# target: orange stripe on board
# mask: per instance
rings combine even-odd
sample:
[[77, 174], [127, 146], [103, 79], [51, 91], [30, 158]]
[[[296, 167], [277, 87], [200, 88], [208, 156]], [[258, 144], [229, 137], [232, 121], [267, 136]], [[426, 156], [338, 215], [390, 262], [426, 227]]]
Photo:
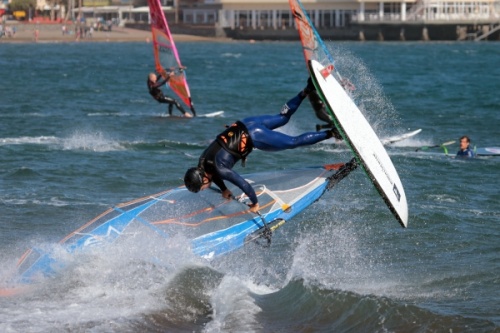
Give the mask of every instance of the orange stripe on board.
[[[223, 215], [206, 219], [198, 223], [193, 223], [181, 222], [177, 220], [172, 219], [161, 221], [150, 223], [155, 225], [160, 224], [169, 224], [180, 225], [188, 227], [197, 227], [205, 223], [217, 220], [234, 217], [244, 215], [250, 213], [249, 209], [244, 211], [242, 211], [235, 213], [227, 215]], [[262, 208], [265, 208], [275, 203], [276, 201], [277, 200], [273, 200], [268, 203], [262, 206]]]

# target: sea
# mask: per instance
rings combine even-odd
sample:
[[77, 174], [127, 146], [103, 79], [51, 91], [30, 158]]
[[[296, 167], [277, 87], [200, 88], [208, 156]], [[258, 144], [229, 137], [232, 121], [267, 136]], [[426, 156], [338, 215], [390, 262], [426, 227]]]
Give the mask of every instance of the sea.
[[[43, 280], [33, 290], [0, 299], [0, 332], [482, 332], [500, 332], [500, 157], [483, 157], [467, 160], [454, 158], [461, 135], [470, 135], [472, 147], [500, 147], [500, 43], [341, 42], [327, 44], [335, 58], [337, 70], [355, 86], [352, 96], [381, 139], [422, 128], [419, 135], [386, 147], [404, 185], [409, 207], [408, 229], [400, 226], [362, 170], [356, 170], [323, 197], [275, 232], [270, 248], [253, 244], [217, 259], [209, 260], [192, 255], [187, 244], [157, 245], [156, 254], [170, 263], [167, 268], [150, 261], [151, 239], [136, 239], [134, 247], [92, 252], [92, 256], [69, 256], [57, 275]], [[27, 248], [56, 248], [63, 237], [114, 205], [182, 185], [186, 169], [197, 164], [198, 156], [225, 126], [243, 117], [279, 113], [283, 104], [305, 87], [308, 75], [299, 42], [177, 42], [198, 115], [224, 110], [223, 117], [187, 119], [165, 116], [167, 107], [153, 100], [146, 89], [147, 74], [155, 69], [151, 43], [131, 43], [41, 43], [0, 45], [0, 283], [5, 285], [16, 273], [16, 263]], [[344, 162], [353, 158], [350, 150], [342, 144], [326, 142], [282, 152], [254, 152], [249, 156], [246, 168], [235, 167], [240, 174]], [[307, 100], [281, 131], [292, 136], [314, 130], [318, 122]], [[447, 148], [426, 148], [455, 139]]]

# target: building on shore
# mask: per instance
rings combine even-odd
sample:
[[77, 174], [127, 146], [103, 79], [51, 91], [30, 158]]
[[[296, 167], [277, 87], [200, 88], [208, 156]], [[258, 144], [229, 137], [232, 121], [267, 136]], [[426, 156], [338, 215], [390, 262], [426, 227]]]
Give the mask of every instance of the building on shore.
[[[500, 40], [500, 0], [301, 0], [315, 26], [325, 39], [342, 40], [457, 40], [487, 38], [493, 40]], [[161, 0], [168, 21], [172, 32], [255, 40], [272, 39], [286, 40], [298, 38], [293, 17], [290, 11], [288, 0]], [[122, 25], [148, 29], [150, 18], [147, 0], [68, 0], [70, 17], [91, 21], [100, 20], [111, 20]], [[37, 0], [46, 4], [50, 0]]]
[[[491, 36], [495, 39], [499, 40], [500, 18], [500, 0], [392, 0], [388, 1], [378, 0], [303, 0], [302, 2], [315, 26], [326, 39], [418, 40], [452, 40]], [[195, 6], [182, 8], [182, 23], [196, 26], [212, 24], [215, 20], [217, 27], [224, 35], [235, 38], [270, 39], [297, 39], [294, 24], [287, 0], [207, 0], [197, 2]]]
[[[52, 18], [52, 20], [58, 19], [64, 15], [65, 6], [56, 1], [44, 0], [36, 0], [34, 8], [30, 5], [29, 10], [14, 10], [14, 18], [22, 20], [30, 21], [36, 16], [40, 15], [44, 15]], [[4, 14], [9, 7], [12, 0], [0, 0], [0, 10], [2, 11], [0, 14]], [[16, 12], [21, 13], [16, 15]]]

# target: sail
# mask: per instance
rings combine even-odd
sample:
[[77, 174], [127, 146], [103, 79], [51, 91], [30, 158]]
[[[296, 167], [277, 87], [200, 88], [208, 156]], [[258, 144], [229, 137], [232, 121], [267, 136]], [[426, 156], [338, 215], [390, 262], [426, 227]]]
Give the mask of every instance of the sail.
[[160, 0], [148, 0], [151, 18], [151, 25], [153, 44], [153, 50], [154, 54], [156, 71], [166, 78], [168, 72], [172, 71], [175, 73], [168, 82], [169, 86], [186, 105], [193, 109], [193, 105], [188, 84], [186, 78], [186, 74], [184, 68], [181, 63], [178, 52], [168, 26], [161, 4]]
[[[259, 198], [261, 216], [252, 214], [245, 203], [223, 198], [218, 190], [211, 189], [197, 193], [191, 193], [184, 186], [168, 190], [114, 206], [80, 227], [62, 239], [57, 246], [45, 246], [32, 248], [22, 255], [18, 263], [18, 275], [4, 286], [0, 280], [0, 297], [22, 292], [24, 286], [36, 283], [40, 278], [53, 276], [64, 267], [69, 255], [100, 249], [106, 253], [112, 253], [111, 245], [126, 246], [127, 242], [136, 239], [144, 239], [157, 244], [165, 244], [171, 236], [182, 235], [190, 242], [192, 252], [200, 257], [210, 258], [219, 256], [241, 248], [247, 243], [261, 237], [261, 232], [266, 222], [269, 228], [273, 231], [315, 202], [328, 190], [335, 185], [352, 170], [345, 168], [343, 163], [308, 168], [251, 174], [243, 176], [252, 184]], [[236, 194], [240, 194], [235, 186], [230, 183], [229, 188]]]
[[331, 55], [323, 41], [314, 27], [305, 9], [299, 0], [289, 0], [291, 11], [294, 17], [297, 29], [298, 30], [302, 45], [305, 59], [306, 66], [307, 68], [309, 60], [316, 60], [329, 70], [340, 83], [343, 79], [336, 69], [333, 56]]

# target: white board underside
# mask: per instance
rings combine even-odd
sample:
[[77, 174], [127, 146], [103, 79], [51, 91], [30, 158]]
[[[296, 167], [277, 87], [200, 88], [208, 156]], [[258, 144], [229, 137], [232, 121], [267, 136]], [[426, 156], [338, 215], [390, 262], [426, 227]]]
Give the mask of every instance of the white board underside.
[[368, 175], [390, 209], [402, 226], [406, 227], [408, 219], [408, 210], [406, 196], [398, 174], [390, 158], [377, 135], [361, 112], [342, 87], [332, 75], [329, 75], [324, 78], [321, 73], [323, 66], [315, 60], [310, 60], [309, 65], [310, 72], [314, 83], [324, 101], [329, 108], [330, 114], [338, 128], [356, 156], [363, 166]]

